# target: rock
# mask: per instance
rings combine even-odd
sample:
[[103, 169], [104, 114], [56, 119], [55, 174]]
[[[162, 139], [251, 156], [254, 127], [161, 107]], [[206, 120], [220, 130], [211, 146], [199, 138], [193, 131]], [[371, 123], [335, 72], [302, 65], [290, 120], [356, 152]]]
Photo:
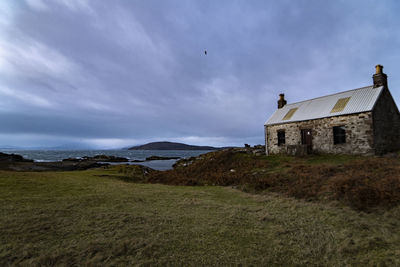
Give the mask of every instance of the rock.
[[84, 170], [92, 168], [104, 167], [107, 163], [100, 163], [92, 161], [82, 161], [80, 162], [68, 161], [44, 162], [35, 162], [31, 161], [27, 162], [20, 162], [0, 162], [0, 169], [4, 170], [23, 171], [65, 171]]
[[23, 156], [16, 154], [11, 154], [1, 153], [0, 151], [0, 161], [5, 162], [33, 162], [33, 160], [31, 160], [23, 158]]
[[84, 156], [86, 157], [78, 158], [70, 158], [64, 159], [61, 161], [66, 162], [126, 162], [130, 161], [126, 158], [122, 157], [111, 156], [105, 155], [97, 155], [93, 157]]
[[265, 150], [263, 149], [256, 149], [252, 151], [253, 155], [258, 156], [264, 155], [265, 154]]
[[112, 156], [104, 155], [97, 155], [88, 159], [90, 159], [90, 160], [106, 162], [128, 162], [129, 160], [127, 158], [121, 157]]
[[192, 164], [194, 161], [204, 159], [201, 157], [192, 157], [188, 158], [185, 158], [177, 160], [172, 166], [173, 168], [186, 167]]
[[84, 159], [80, 158], [66, 158], [68, 159], [63, 159], [62, 162], [80, 162]]
[[126, 158], [122, 157], [111, 156], [105, 155], [97, 155], [93, 157], [84, 156], [86, 157], [78, 158], [70, 158], [64, 159], [61, 161], [66, 162], [126, 162], [130, 161]]
[[149, 156], [151, 157], [147, 157], [146, 160], [146, 161], [157, 160], [167, 160], [176, 159], [180, 159], [180, 157], [171, 157], [155, 156]]

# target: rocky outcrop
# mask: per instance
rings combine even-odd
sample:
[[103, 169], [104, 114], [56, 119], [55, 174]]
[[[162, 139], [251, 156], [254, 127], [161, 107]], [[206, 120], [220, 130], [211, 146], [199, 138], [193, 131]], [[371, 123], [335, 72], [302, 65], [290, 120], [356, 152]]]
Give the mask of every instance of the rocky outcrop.
[[22, 155], [15, 154], [11, 154], [1, 153], [0, 151], [0, 161], [3, 162], [33, 162], [33, 160], [26, 159], [21, 156]]
[[97, 155], [93, 157], [84, 156], [86, 157], [78, 158], [68, 158], [63, 160], [63, 162], [83, 162], [87, 161], [96, 162], [126, 162], [130, 161], [126, 158], [122, 157], [111, 156], [105, 155]]
[[[13, 154], [0, 153], [0, 170], [27, 171], [62, 171], [83, 170], [99, 167], [106, 165], [107, 164], [99, 164], [100, 160], [96, 161], [97, 160], [70, 159], [67, 159], [61, 162], [35, 162], [32, 160], [23, 158], [21, 155]], [[103, 159], [101, 156], [97, 159]], [[127, 159], [124, 160], [127, 161]]]
[[149, 156], [151, 157], [147, 157], [146, 160], [146, 161], [157, 160], [169, 160], [176, 159], [180, 159], [180, 157], [172, 157], [156, 156]]

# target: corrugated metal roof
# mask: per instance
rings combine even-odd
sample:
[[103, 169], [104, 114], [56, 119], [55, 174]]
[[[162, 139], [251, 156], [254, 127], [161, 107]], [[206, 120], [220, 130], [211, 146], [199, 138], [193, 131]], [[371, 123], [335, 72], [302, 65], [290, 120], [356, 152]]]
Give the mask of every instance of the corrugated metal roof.
[[[383, 87], [372, 88], [374, 86], [367, 86], [369, 87], [364, 87], [317, 98], [295, 103], [285, 105], [284, 107], [275, 111], [273, 115], [269, 118], [265, 124], [266, 125], [285, 123], [315, 119], [364, 112], [371, 111], [383, 89]], [[339, 99], [349, 98], [348, 102], [347, 102], [342, 110], [337, 112], [332, 112]], [[298, 108], [289, 119], [283, 119], [289, 111]]]

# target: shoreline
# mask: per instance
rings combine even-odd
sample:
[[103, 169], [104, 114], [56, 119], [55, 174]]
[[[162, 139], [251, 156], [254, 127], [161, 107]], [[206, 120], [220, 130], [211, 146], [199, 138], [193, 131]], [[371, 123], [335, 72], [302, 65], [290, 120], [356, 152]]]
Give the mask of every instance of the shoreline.
[[119, 157], [128, 159], [130, 161], [145, 161], [149, 157], [159, 156], [164, 157], [172, 157], [187, 158], [210, 152], [212, 151], [182, 150], [124, 150], [120, 149], [112, 150], [47, 150], [22, 150], [0, 149], [0, 153], [14, 154], [18, 154], [22, 156], [27, 159], [32, 159], [36, 161], [61, 161], [65, 159], [72, 158], [77, 159], [87, 157], [94, 157], [99, 155], [103, 155]]
[[48, 160], [28, 159], [18, 154], [9, 154], [0, 152], [0, 170], [23, 171], [62, 171], [83, 170], [111, 165], [118, 165], [122, 164], [131, 165], [138, 165], [160, 171], [172, 169], [172, 165], [182, 157], [172, 156], [154, 156], [147, 157], [143, 160], [137, 160], [139, 159], [132, 160], [122, 157], [103, 155], [87, 156], [71, 158], [67, 158], [60, 160]]

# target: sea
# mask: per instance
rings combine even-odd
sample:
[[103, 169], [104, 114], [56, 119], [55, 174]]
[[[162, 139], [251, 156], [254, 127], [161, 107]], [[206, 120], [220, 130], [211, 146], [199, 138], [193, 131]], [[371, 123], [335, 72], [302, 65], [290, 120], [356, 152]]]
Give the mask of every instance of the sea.
[[[200, 155], [212, 151], [194, 150], [25, 150], [5, 149], [1, 149], [0, 152], [11, 154], [12, 153], [20, 155], [27, 159], [31, 159], [37, 162], [49, 162], [60, 161], [67, 158], [81, 158], [85, 156], [92, 157], [98, 155], [103, 155], [123, 157], [132, 160], [144, 160], [148, 157], [152, 156], [173, 157], [187, 158]], [[155, 160], [153, 161], [149, 161], [137, 163], [128, 162], [124, 162], [121, 164], [137, 164], [146, 166], [158, 170], [165, 170], [172, 169], [172, 166], [177, 160]]]

